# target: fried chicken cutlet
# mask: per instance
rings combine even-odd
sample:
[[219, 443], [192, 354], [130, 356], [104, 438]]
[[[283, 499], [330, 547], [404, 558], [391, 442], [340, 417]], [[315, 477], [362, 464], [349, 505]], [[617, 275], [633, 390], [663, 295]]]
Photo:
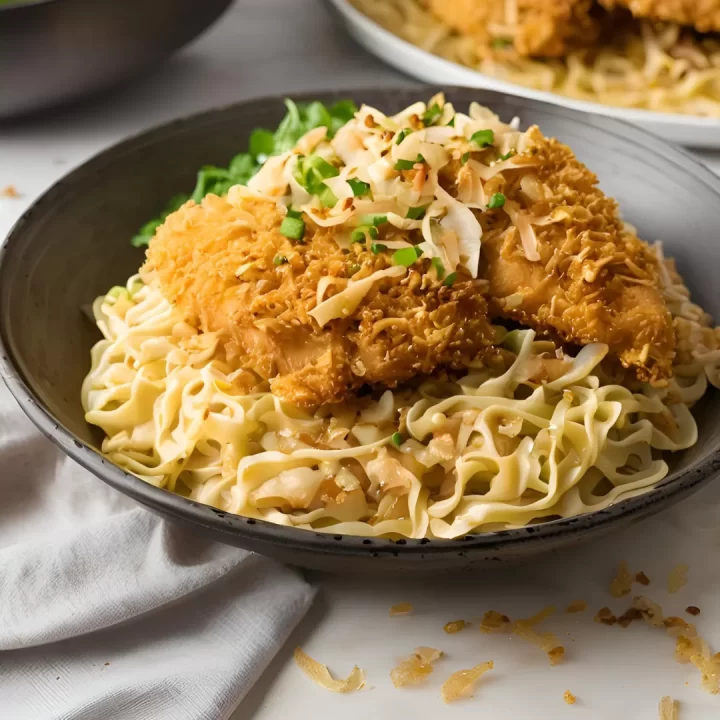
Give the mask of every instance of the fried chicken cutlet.
[[[670, 376], [675, 342], [671, 315], [660, 293], [656, 256], [653, 251], [622, 223], [616, 202], [599, 190], [597, 177], [575, 157], [571, 149], [556, 140], [545, 138], [537, 127], [530, 128], [523, 137], [523, 152], [516, 157], [516, 169], [491, 178], [486, 192], [501, 193], [505, 199], [503, 209], [478, 215], [483, 228], [481, 275], [489, 279], [491, 313], [579, 344], [605, 342], [625, 367], [635, 367], [640, 380], [661, 384]], [[472, 172], [472, 166], [455, 169], [454, 181], [461, 184], [463, 174]]]
[[593, 0], [427, 0], [428, 9], [440, 20], [460, 34], [472, 37], [476, 40], [478, 53], [482, 57], [489, 55], [495, 49], [512, 46], [519, 55], [538, 57], [562, 57], [573, 49], [592, 45], [600, 33], [600, 24], [595, 16]]
[[[343, 401], [354, 390], [369, 382], [391, 387], [420, 373], [430, 373], [439, 367], [462, 369], [492, 344], [494, 337], [482, 291], [488, 285], [461, 272], [451, 288], [433, 277], [421, 264], [408, 270], [393, 264], [387, 253], [376, 254], [358, 243], [344, 253], [336, 241], [337, 229], [317, 227], [308, 217], [302, 245], [279, 233], [285, 213], [271, 200], [235, 198], [231, 200], [210, 195], [199, 206], [191, 202], [170, 216], [151, 241], [142, 273], [146, 281], [158, 280], [166, 296], [183, 310], [189, 323], [206, 331], [219, 332], [228, 362], [253, 371], [270, 382], [273, 393], [298, 406], [312, 406]], [[346, 315], [321, 325], [310, 313], [324, 300], [347, 288], [359, 288], [372, 274], [386, 272]], [[393, 237], [384, 230], [382, 239]]]
[[418, 103], [392, 117], [365, 106], [329, 140], [322, 131], [302, 138], [294, 150], [269, 160], [247, 187], [235, 186], [226, 198], [207, 196], [199, 206], [191, 202], [167, 218], [151, 242], [142, 275], [146, 282], [156, 282], [192, 325], [219, 334], [227, 360], [270, 381], [274, 393], [301, 407], [341, 402], [366, 383], [390, 387], [441, 368], [464, 370], [475, 360], [492, 357], [496, 333], [490, 318], [509, 319], [572, 344], [605, 343], [612, 355], [644, 381], [662, 386], [671, 375], [676, 344], [671, 315], [660, 293], [657, 256], [621, 220], [616, 203], [597, 188], [597, 178], [562, 143], [544, 137], [536, 126], [522, 133], [474, 103], [468, 116], [457, 112], [439, 96], [428, 104]]
[[625, 8], [638, 18], [660, 21], [671, 22], [687, 26], [693, 26], [700, 32], [715, 32], [720, 31], [720, 0], [599, 0], [600, 4], [607, 9]]

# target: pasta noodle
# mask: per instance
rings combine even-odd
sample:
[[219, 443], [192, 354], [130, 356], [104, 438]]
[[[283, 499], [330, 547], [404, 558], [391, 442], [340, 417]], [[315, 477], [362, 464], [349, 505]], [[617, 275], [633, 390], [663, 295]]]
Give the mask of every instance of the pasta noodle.
[[603, 44], [589, 49], [571, 50], [564, 59], [539, 59], [519, 56], [513, 53], [495, 53], [487, 57], [479, 56], [474, 38], [458, 35], [428, 12], [418, 0], [350, 0], [359, 10], [388, 30], [423, 49], [489, 76], [535, 89], [602, 104], [667, 112], [720, 117], [720, 42], [715, 34], [699, 38], [677, 25], [641, 21], [617, 31], [612, 44]]
[[[523, 526], [547, 518], [573, 516], [641, 493], [667, 476], [668, 467], [657, 451], [688, 449], [697, 439], [697, 427], [688, 408], [704, 393], [708, 378], [717, 383], [719, 351], [709, 340], [681, 353], [675, 379], [663, 390], [644, 385], [629, 387], [613, 383], [604, 366], [607, 345], [586, 345], [573, 358], [529, 329], [506, 332], [502, 343], [507, 361], [499, 373], [478, 363], [463, 376], [439, 374], [417, 385], [307, 412], [283, 402], [248, 370], [231, 370], [214, 333], [198, 333], [160, 291], [135, 277], [94, 302], [93, 313], [104, 338], [92, 348], [92, 366], [81, 391], [87, 421], [104, 430], [103, 452], [116, 464], [152, 484], [227, 511], [290, 526], [365, 536], [456, 538], [467, 533]], [[694, 339], [707, 333], [716, 338], [706, 315], [694, 305], [670, 261], [664, 261], [664, 292], [675, 318]], [[395, 443], [398, 426], [405, 441]]]

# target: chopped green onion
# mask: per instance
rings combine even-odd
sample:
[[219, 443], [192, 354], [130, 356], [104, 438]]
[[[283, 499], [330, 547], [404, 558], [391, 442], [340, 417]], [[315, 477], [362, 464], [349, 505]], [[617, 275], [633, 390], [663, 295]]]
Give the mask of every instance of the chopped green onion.
[[391, 437], [391, 442], [398, 448], [403, 444], [404, 440], [403, 434], [399, 432], [395, 432]]
[[499, 156], [499, 160], [503, 161], [508, 159], [517, 153], [514, 149], [510, 150], [504, 154]]
[[352, 178], [347, 180], [347, 181], [350, 186], [355, 197], [362, 197], [370, 193], [370, 184], [360, 180], [356, 178]]
[[447, 126], [454, 127], [455, 127], [455, 115], [453, 115], [453, 116], [447, 124]]
[[427, 108], [427, 109], [423, 114], [421, 119], [425, 127], [432, 125], [441, 117], [443, 113], [443, 109], [435, 102], [431, 107]]
[[395, 144], [399, 145], [407, 136], [413, 132], [413, 130], [408, 128], [404, 128], [399, 131], [396, 136]]
[[365, 242], [366, 236], [367, 228], [363, 227], [358, 227], [351, 232], [351, 243], [361, 242]]
[[457, 273], [453, 272], [448, 275], [445, 279], [443, 283], [443, 285], [447, 286], [448, 287], [452, 287], [455, 282], [457, 277]]
[[419, 220], [423, 218], [427, 209], [428, 205], [424, 205], [426, 206], [410, 207], [406, 214], [406, 218], [414, 220]]
[[431, 261], [432, 266], [435, 270], [438, 280], [442, 280], [445, 275], [445, 269], [443, 264], [439, 257], [433, 257]]
[[359, 221], [361, 225], [366, 225], [373, 226], [377, 227], [388, 222], [387, 215], [365, 215], [360, 218]]
[[293, 209], [292, 207], [288, 207], [287, 212], [287, 217], [298, 219], [301, 219], [302, 215], [302, 211]]
[[305, 163], [306, 167], [315, 171], [324, 179], [339, 176], [339, 170], [319, 155], [311, 155], [306, 158]]
[[422, 253], [422, 250], [415, 246], [397, 249], [392, 257], [394, 264], [406, 267], [410, 267], [418, 260]]
[[501, 193], [494, 193], [491, 197], [487, 205], [488, 209], [495, 209], [502, 208], [505, 204], [506, 197]]
[[300, 219], [292, 217], [285, 217], [282, 222], [280, 228], [280, 233], [287, 238], [298, 241], [302, 239], [305, 231], [305, 223]]
[[470, 152], [465, 152], [461, 157], [461, 165], [463, 165], [463, 166], [467, 163], [470, 158]]
[[337, 197], [328, 186], [324, 186], [317, 194], [318, 197], [322, 206], [327, 208], [331, 208], [335, 206], [338, 201]]
[[288, 262], [288, 260], [286, 256], [278, 254], [274, 257], [273, 262], [274, 266], [279, 266], [284, 264]]
[[483, 148], [493, 144], [494, 142], [494, 131], [491, 129], [487, 129], [485, 130], [481, 130], [476, 132], [471, 136], [470, 141], [477, 144], [479, 147]]
[[494, 49], [501, 49], [506, 48], [512, 45], [513, 43], [512, 39], [498, 37], [493, 39], [490, 46]]
[[425, 161], [421, 154], [418, 154], [417, 159], [413, 161], [414, 160], [410, 160], [400, 159], [395, 163], [394, 169], [398, 171], [409, 170], [413, 169], [416, 164], [420, 163], [424, 163]]
[[361, 265], [357, 264], [352, 264], [348, 269], [348, 274], [351, 276], [358, 272], [361, 268]]
[[387, 250], [387, 246], [383, 244], [379, 243], [372, 243], [371, 246], [371, 252], [376, 255], [377, 255], [381, 252]]

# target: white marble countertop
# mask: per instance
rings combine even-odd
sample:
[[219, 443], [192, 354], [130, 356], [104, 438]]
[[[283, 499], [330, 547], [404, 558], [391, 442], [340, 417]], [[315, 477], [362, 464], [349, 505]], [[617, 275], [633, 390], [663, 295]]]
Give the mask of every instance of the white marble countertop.
[[[552, 720], [566, 718], [639, 720], [656, 718], [659, 697], [669, 694], [681, 701], [681, 720], [710, 720], [720, 717], [720, 699], [701, 692], [696, 670], [673, 662], [673, 640], [641, 624], [625, 630], [600, 626], [591, 617], [602, 605], [624, 610], [628, 602], [611, 599], [607, 589], [619, 561], [625, 559], [635, 571], [643, 570], [653, 580], [649, 588], [634, 587], [660, 603], [668, 614], [681, 614], [689, 603], [702, 608], [697, 627], [717, 651], [720, 645], [720, 483], [713, 484], [672, 510], [594, 545], [581, 547], [526, 565], [469, 576], [374, 582], [362, 579], [314, 577], [322, 591], [314, 609], [233, 716], [234, 720], [331, 719], [364, 720], [371, 712], [378, 718], [475, 718]], [[105, 96], [65, 110], [0, 126], [0, 188], [12, 183], [22, 195], [17, 199], [0, 198], [0, 235], [4, 235], [21, 212], [57, 178], [104, 147], [148, 127], [183, 114], [253, 96], [318, 89], [390, 85], [412, 82], [365, 54], [334, 24], [320, 0], [239, 0], [226, 17], [194, 45], [145, 78]], [[515, 637], [479, 634], [477, 624], [452, 637], [443, 632], [444, 623], [457, 619], [475, 620], [491, 608], [516, 618], [531, 615], [550, 603], [560, 610], [547, 624], [566, 644], [567, 661], [551, 668], [542, 652]], [[347, 674], [355, 663], [366, 669], [369, 690], [347, 696], [330, 694], [310, 684], [293, 665], [292, 650], [297, 644], [339, 674]], [[440, 648], [447, 653], [424, 688], [396, 690], [388, 679], [391, 667], [420, 644]], [[497, 668], [479, 687], [475, 698], [447, 708], [440, 699], [439, 686], [448, 673], [492, 658]], [[689, 584], [674, 596], [667, 593], [667, 575], [678, 562], [690, 565]], [[411, 616], [390, 618], [389, 606], [402, 601], [411, 601], [416, 611]], [[564, 615], [561, 610], [574, 599], [585, 599], [591, 608], [582, 615]], [[720, 173], [720, 154], [698, 156]], [[569, 688], [579, 699], [572, 708], [563, 702], [563, 692]]]

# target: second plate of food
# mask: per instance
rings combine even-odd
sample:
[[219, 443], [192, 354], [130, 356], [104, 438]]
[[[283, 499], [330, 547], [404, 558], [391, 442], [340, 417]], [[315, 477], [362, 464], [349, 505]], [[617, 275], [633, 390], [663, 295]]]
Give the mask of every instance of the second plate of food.
[[720, 26], [720, 12], [716, 17], [681, 15], [682, 26], [671, 17], [662, 22], [630, 16], [625, 0], [594, 2], [582, 0], [559, 4], [547, 2], [546, 8], [519, 9], [515, 2], [468, 0], [329, 0], [351, 33], [366, 49], [391, 65], [426, 82], [452, 84], [494, 90], [625, 120], [674, 142], [693, 147], [720, 148], [720, 44], [717, 33], [698, 33], [692, 25], [693, 21], [705, 30]]
[[426, 88], [300, 97], [297, 103], [269, 98], [197, 115], [143, 134], [103, 153], [58, 182], [16, 225], [0, 255], [0, 357], [9, 387], [39, 427], [100, 478], [159, 512], [210, 532], [213, 537], [300, 564], [340, 570], [445, 568], [522, 557], [605, 533], [675, 502], [712, 477], [720, 444], [712, 385], [719, 384], [720, 344], [708, 313], [720, 314], [714, 274], [720, 260], [716, 229], [720, 223], [720, 181], [689, 157], [630, 125], [487, 91]]

